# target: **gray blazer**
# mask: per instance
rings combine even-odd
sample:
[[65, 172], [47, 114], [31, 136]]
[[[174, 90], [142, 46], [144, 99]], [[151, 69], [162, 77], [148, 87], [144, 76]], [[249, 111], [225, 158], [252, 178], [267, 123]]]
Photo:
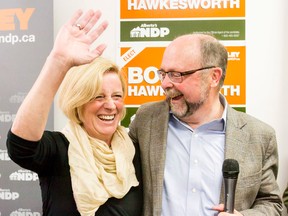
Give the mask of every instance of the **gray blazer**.
[[[282, 209], [282, 204], [280, 191], [276, 181], [278, 166], [278, 157], [275, 131], [268, 125], [243, 112], [239, 112], [228, 106], [227, 115], [226, 140], [225, 149], [225, 158], [231, 158], [235, 159], [239, 162], [240, 170], [237, 183], [235, 201], [235, 209], [241, 212], [243, 215], [256, 216], [264, 215], [271, 216], [281, 215]], [[161, 216], [162, 194], [164, 170], [166, 150], [169, 110], [169, 106], [165, 101], [143, 104], [137, 111], [135, 118], [131, 123], [129, 129], [129, 134], [134, 143], [140, 147], [142, 166], [144, 193], [144, 216]], [[224, 195], [223, 185], [220, 200], [224, 203], [223, 193]]]

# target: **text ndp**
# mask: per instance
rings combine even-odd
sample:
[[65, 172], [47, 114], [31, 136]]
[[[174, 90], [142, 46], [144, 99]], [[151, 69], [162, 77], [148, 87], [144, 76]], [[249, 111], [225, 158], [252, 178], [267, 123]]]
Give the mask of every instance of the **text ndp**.
[[1, 150], [0, 148], [0, 161], [10, 161], [11, 160], [8, 154], [7, 150]]
[[[39, 212], [32, 212], [31, 209], [20, 209], [16, 211], [14, 211], [9, 215], [12, 216], [41, 216], [41, 213]], [[1, 216], [1, 213], [0, 215]]]
[[16, 114], [11, 114], [7, 112], [0, 112], [0, 122], [4, 122], [8, 123], [9, 122], [13, 122], [15, 118]]
[[9, 177], [10, 180], [13, 181], [37, 181], [38, 179], [38, 175], [36, 173], [26, 170], [19, 170], [19, 171], [12, 173]]
[[15, 200], [19, 198], [20, 196], [18, 192], [11, 192], [11, 191], [7, 189], [7, 190], [0, 189], [0, 199], [3, 200]]
[[142, 25], [132, 29], [130, 32], [130, 37], [133, 38], [142, 38], [147, 37], [149, 38], [164, 37], [170, 34], [170, 29], [166, 27], [157, 27], [157, 24], [152, 24], [148, 25], [146, 24], [142, 24]]
[[36, 8], [27, 8], [23, 10], [22, 8], [15, 8], [13, 9], [4, 9], [0, 10], [0, 30], [5, 31], [10, 31], [17, 30], [17, 25], [19, 22], [19, 29], [22, 30], [27, 30], [28, 28], [29, 21], [35, 9]]

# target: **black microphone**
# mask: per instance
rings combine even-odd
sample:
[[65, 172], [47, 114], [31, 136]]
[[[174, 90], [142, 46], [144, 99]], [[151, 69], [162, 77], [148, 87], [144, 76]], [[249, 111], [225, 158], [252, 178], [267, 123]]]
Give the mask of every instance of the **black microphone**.
[[235, 192], [237, 181], [238, 176], [239, 172], [239, 165], [237, 160], [233, 159], [225, 159], [223, 163], [222, 170], [224, 181], [224, 196], [225, 194], [224, 210], [225, 212], [232, 213], [234, 212]]

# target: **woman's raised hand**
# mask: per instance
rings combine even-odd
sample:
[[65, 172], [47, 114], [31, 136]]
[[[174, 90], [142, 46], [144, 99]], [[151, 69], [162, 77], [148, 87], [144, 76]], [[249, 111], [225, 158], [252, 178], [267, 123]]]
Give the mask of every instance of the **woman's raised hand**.
[[92, 45], [108, 26], [108, 22], [104, 21], [97, 26], [96, 25], [99, 20], [101, 16], [101, 11], [94, 11], [90, 10], [83, 14], [82, 10], [78, 10], [67, 23], [62, 26], [57, 35], [55, 40], [53, 49], [51, 53], [57, 60], [68, 67], [72, 67], [75, 66], [89, 63], [102, 54], [106, 47], [105, 44], [96, 45], [96, 48], [92, 49]]

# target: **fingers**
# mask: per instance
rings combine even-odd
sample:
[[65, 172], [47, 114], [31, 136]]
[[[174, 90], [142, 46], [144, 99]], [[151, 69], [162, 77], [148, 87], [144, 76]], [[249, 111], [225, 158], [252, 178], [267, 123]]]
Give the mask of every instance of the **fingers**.
[[92, 13], [88, 14], [88, 15], [83, 17], [83, 19], [80, 24], [82, 24], [83, 30], [84, 31], [87, 33], [91, 30], [100, 18], [101, 16], [101, 12], [99, 11], [92, 12], [91, 10]]
[[90, 40], [91, 43], [95, 41], [103, 32], [107, 27], [108, 26], [108, 22], [107, 21], [103, 21], [99, 26], [94, 29], [95, 25], [99, 20], [101, 16], [101, 12], [98, 10], [94, 12], [95, 11], [90, 10], [88, 11], [82, 16], [83, 13], [82, 10], [77, 10], [74, 14], [69, 22], [69, 25], [75, 27], [75, 28], [78, 32], [79, 30], [85, 33], [85, 34], [89, 34]]
[[220, 205], [213, 206], [212, 209], [218, 211], [224, 211], [224, 204], [218, 204]]
[[73, 24], [75, 25], [80, 29], [78, 30], [82, 30], [86, 33], [89, 32], [92, 27], [94, 26], [101, 16], [101, 12], [99, 11], [93, 12], [95, 11], [89, 10], [79, 19]]
[[100, 18], [101, 16], [101, 11], [97, 10], [97, 11], [90, 10], [88, 11], [82, 16], [83, 13], [82, 10], [77, 10], [74, 14], [69, 22], [69, 25], [76, 27], [80, 30], [82, 30], [86, 33], [88, 33], [95, 25]]
[[108, 22], [107, 21], [103, 21], [98, 27], [90, 32], [89, 33], [90, 38], [91, 40], [90, 42], [92, 43], [104, 32], [108, 25]]
[[[63, 53], [61, 54], [70, 56], [74, 63], [72, 63], [77, 65], [89, 62], [95, 58], [100, 57], [107, 46], [104, 44], [99, 45], [95, 48], [92, 48], [92, 45], [106, 29], [108, 25], [108, 21], [104, 21], [98, 25], [99, 20], [101, 17], [101, 13], [98, 9], [97, 11], [90, 10], [84, 13], [79, 9], [74, 13], [72, 17], [62, 30], [62, 34], [58, 37], [61, 39], [58, 47], [62, 47], [60, 50]], [[67, 49], [63, 49], [63, 42], [65, 44]]]
[[104, 51], [106, 48], [107, 47], [106, 44], [102, 44], [98, 46], [92, 51], [91, 50], [92, 54], [93, 52], [94, 58], [101, 56]]
[[84, 12], [80, 9], [78, 9], [72, 16], [72, 18], [68, 21], [67, 25], [68, 25], [72, 26], [76, 24], [77, 20], [80, 18], [83, 13]]

